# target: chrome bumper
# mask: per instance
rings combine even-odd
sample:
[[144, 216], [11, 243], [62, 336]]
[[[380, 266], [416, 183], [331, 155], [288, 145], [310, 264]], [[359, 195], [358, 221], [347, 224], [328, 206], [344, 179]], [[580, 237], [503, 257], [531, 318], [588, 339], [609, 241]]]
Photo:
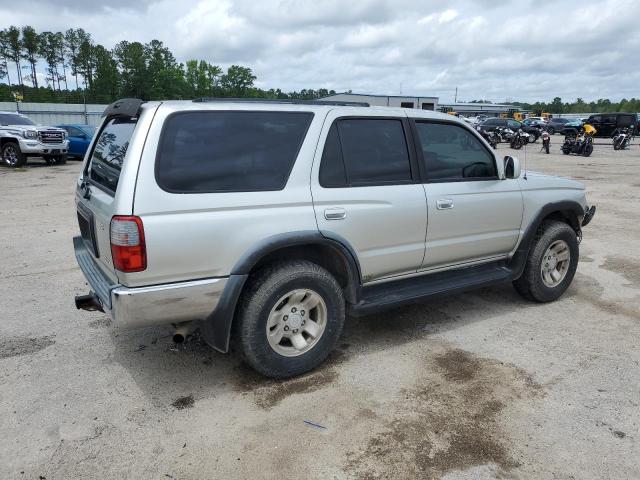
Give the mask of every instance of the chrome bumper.
[[85, 245], [82, 237], [74, 237], [74, 248], [77, 261], [86, 279], [98, 298], [105, 312], [108, 312], [118, 327], [129, 328], [182, 322], [205, 319], [215, 310], [228, 279], [225, 277], [132, 288], [112, 283], [99, 267]]
[[20, 148], [23, 153], [27, 155], [65, 154], [68, 152], [69, 142], [68, 140], [57, 144], [48, 144], [42, 143], [37, 140], [23, 139], [19, 139]]

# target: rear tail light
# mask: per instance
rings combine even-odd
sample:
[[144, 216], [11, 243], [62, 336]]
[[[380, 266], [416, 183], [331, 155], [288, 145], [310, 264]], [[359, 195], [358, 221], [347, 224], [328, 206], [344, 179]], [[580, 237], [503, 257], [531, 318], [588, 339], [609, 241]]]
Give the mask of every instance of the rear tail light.
[[146, 251], [143, 224], [141, 219], [136, 216], [114, 216], [111, 221], [110, 230], [111, 251], [113, 262], [115, 269], [124, 272], [138, 272], [146, 270]]

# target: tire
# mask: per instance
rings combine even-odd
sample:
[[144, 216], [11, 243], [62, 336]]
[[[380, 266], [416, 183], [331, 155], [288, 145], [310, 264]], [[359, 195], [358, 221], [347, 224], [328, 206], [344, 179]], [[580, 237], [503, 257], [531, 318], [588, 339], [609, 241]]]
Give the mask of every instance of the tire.
[[585, 157], [589, 157], [593, 151], [593, 146], [591, 143], [587, 143], [589, 144], [585, 145], [581, 154]]
[[[333, 276], [323, 268], [309, 261], [299, 260], [276, 263], [261, 270], [250, 278], [248, 287], [241, 297], [237, 320], [238, 326], [234, 339], [245, 362], [258, 372], [269, 377], [282, 379], [300, 375], [313, 369], [322, 363], [334, 348], [341, 334], [345, 317], [345, 302], [342, 289]], [[275, 318], [281, 319], [271, 327], [274, 334], [281, 328], [281, 341], [268, 338], [268, 321]], [[307, 330], [311, 325], [311, 319], [316, 320], [316, 326], [324, 324], [321, 332], [314, 338]], [[296, 348], [292, 340], [293, 336], [302, 337], [307, 346], [301, 349]], [[314, 307], [304, 310], [304, 304], [310, 305], [317, 299], [312, 296], [316, 295], [322, 300]], [[302, 320], [308, 325], [303, 327]]]
[[4, 165], [15, 168], [24, 166], [27, 162], [27, 158], [21, 151], [18, 143], [12, 141], [5, 144], [2, 149], [2, 160]]
[[[537, 233], [530, 250], [523, 273], [513, 284], [518, 293], [527, 299], [541, 303], [555, 301], [566, 291], [573, 279], [577, 268], [579, 256], [579, 248], [576, 233], [568, 224], [557, 221], [551, 221], [543, 224]], [[566, 264], [566, 270], [562, 273], [558, 267], [561, 278], [552, 280], [560, 280], [557, 284], [552, 286], [548, 284], [543, 275], [543, 262], [548, 260], [546, 254], [554, 255], [548, 251], [549, 247], [557, 248], [563, 241], [566, 246], [570, 256]], [[562, 265], [559, 259], [557, 265]]]
[[58, 165], [62, 165], [67, 163], [67, 155], [61, 155], [56, 157], [55, 158], [55, 164]]
[[51, 156], [43, 156], [43, 158], [45, 162], [47, 165], [51, 165], [55, 163], [55, 158]]

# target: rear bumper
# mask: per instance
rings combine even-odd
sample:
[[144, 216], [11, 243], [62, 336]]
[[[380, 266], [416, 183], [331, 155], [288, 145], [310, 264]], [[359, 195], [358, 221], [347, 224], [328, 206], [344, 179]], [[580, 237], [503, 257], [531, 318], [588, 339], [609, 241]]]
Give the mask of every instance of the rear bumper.
[[109, 313], [116, 325], [122, 328], [129, 328], [182, 322], [196, 320], [205, 320], [216, 308], [229, 278], [215, 278], [131, 288], [112, 283], [98, 265], [80, 237], [74, 237], [73, 241], [76, 258], [81, 269], [91, 288], [105, 312]]

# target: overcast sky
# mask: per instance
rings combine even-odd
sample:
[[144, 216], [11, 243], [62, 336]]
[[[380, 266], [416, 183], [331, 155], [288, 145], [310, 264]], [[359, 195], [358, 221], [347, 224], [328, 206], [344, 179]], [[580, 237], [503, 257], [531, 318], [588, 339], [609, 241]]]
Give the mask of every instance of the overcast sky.
[[119, 40], [147, 42], [155, 38], [164, 42], [181, 62], [191, 58], [204, 59], [224, 67], [234, 63], [252, 67], [261, 88], [280, 88], [286, 91], [322, 87], [342, 91], [350, 89], [359, 93], [438, 95], [443, 102], [452, 101], [456, 85], [459, 100], [550, 100], [559, 95], [563, 100], [640, 97], [640, 0], [561, 1], [542, 0], [505, 2], [489, 0], [463, 1], [391, 0], [113, 0], [0, 0], [0, 26], [31, 25], [39, 31], [82, 27], [93, 35], [94, 40], [111, 49]]

